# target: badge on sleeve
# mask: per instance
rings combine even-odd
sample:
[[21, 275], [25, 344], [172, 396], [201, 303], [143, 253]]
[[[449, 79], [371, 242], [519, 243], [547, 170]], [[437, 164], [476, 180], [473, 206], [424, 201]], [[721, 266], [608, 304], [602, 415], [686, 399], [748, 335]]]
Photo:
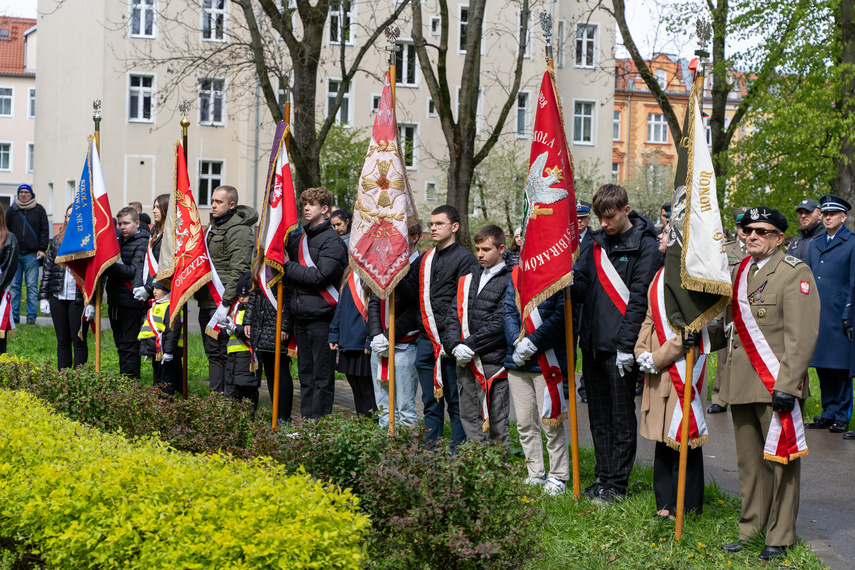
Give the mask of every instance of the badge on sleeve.
[[810, 283], [804, 280], [800, 282], [800, 290], [802, 294], [808, 295], [810, 292]]

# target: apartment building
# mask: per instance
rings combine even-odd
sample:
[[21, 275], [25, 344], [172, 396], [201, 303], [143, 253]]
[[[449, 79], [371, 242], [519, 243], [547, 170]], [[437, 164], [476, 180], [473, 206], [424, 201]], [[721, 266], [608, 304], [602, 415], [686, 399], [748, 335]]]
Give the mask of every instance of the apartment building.
[[32, 184], [34, 166], [36, 68], [36, 19], [0, 16], [0, 202], [6, 210], [14, 199], [17, 188], [21, 183]]
[[[191, 183], [201, 210], [209, 209], [211, 190], [223, 182], [236, 186], [243, 202], [259, 208], [273, 132], [272, 121], [251, 66], [212, 72], [200, 68], [183, 69], [185, 54], [201, 49], [215, 50], [241, 38], [244, 17], [235, 4], [224, 0], [144, 0], [65, 2], [39, 0], [40, 70], [37, 81], [41, 98], [35, 138], [41, 167], [35, 172], [35, 189], [51, 196], [48, 213], [56, 218], [71, 200], [83, 165], [86, 137], [93, 130], [92, 100], [102, 101], [102, 162], [113, 209], [137, 200], [150, 205], [156, 195], [170, 190], [173, 183], [173, 145], [180, 135], [178, 104], [182, 98], [191, 101], [188, 159]], [[514, 109], [501, 129], [501, 143], [530, 139], [537, 93], [544, 68], [544, 42], [537, 14], [553, 9], [557, 82], [565, 111], [567, 135], [575, 160], [600, 164], [606, 177], [612, 153], [611, 122], [613, 107], [614, 27], [605, 14], [575, 0], [533, 1], [521, 87], [513, 96]], [[427, 207], [443, 198], [448, 152], [437, 111], [420, 70], [413, 45], [411, 11], [407, 7], [396, 23], [401, 29], [396, 78], [397, 114], [408, 174], [415, 198]], [[338, 62], [342, 47], [349, 62], [375, 26], [396, 8], [393, 0], [334, 2], [325, 27], [316, 101], [317, 118], [324, 118], [343, 84]], [[521, 15], [518, 2], [488, 5], [484, 33], [478, 125], [483, 137], [494, 128], [499, 111], [509, 95]], [[371, 130], [382, 89], [382, 77], [389, 64], [383, 39], [369, 49], [350, 85], [335, 119], [347, 128]], [[449, 4], [449, 41], [448, 80], [454, 101], [463, 68], [468, 17], [467, 3]], [[431, 1], [424, 3], [424, 39], [436, 44], [442, 28], [438, 5]], [[266, 47], [272, 58], [281, 60], [286, 74], [289, 55], [284, 43], [272, 36]]]

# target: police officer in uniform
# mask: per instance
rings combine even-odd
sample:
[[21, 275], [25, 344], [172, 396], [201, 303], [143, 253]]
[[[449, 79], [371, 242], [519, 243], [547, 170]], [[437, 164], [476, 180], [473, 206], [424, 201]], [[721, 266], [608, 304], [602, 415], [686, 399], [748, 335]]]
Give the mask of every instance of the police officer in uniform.
[[[584, 201], [577, 200], [577, 226], [580, 245], [579, 246], [577, 260], [594, 244], [593, 239], [588, 228], [591, 218], [591, 212], [592, 204]], [[572, 305], [573, 317], [574, 339], [574, 349], [578, 346], [579, 330], [579, 323], [581, 319], [582, 303], [575, 303]], [[584, 376], [580, 376], [578, 384], [578, 393], [582, 403], [587, 403], [587, 395]], [[568, 383], [564, 383], [565, 397], [569, 397], [569, 392]]]
[[[798, 259], [784, 254], [781, 248], [788, 225], [785, 217], [776, 210], [757, 206], [744, 215], [740, 223], [745, 231], [747, 251], [751, 257], [751, 266], [747, 268], [747, 303], [760, 335], [749, 336], [755, 346], [765, 340], [779, 365], [771, 394], [754, 367], [761, 352], [749, 354], [745, 347], [743, 333], [737, 332], [733, 340], [728, 373], [721, 387], [721, 398], [730, 405], [734, 430], [742, 504], [738, 541], [723, 545], [722, 549], [733, 552], [741, 549], [745, 541], [766, 528], [766, 546], [760, 554], [761, 560], [769, 560], [783, 556], [787, 548], [796, 542], [795, 522], [798, 512], [800, 485], [800, 458], [791, 458], [788, 463], [772, 461], [764, 458], [764, 446], [774, 411], [791, 412], [796, 405], [802, 406], [807, 393], [806, 374], [818, 335], [820, 303], [815, 281], [809, 267]], [[733, 311], [737, 311], [738, 298], [733, 300]], [[767, 354], [761, 360], [766, 363], [772, 357]]]
[[855, 284], [855, 236], [844, 225], [851, 207], [848, 202], [834, 195], [825, 195], [820, 200], [824, 233], [810, 241], [807, 263], [813, 272], [821, 302], [820, 331], [815, 351], [810, 365], [816, 369], [821, 391], [822, 413], [805, 426], [811, 429], [827, 429], [833, 433], [842, 433], [846, 431], [851, 415], [853, 392], [852, 382], [849, 372], [851, 344], [841, 326], [841, 321], [846, 318], [848, 297]]
[[786, 253], [800, 259], [806, 263], [808, 262], [809, 248], [811, 241], [816, 237], [825, 235], [826, 231], [821, 218], [820, 204], [816, 200], [810, 199], [804, 199], [796, 207], [799, 223], [798, 236], [794, 237], [787, 249]]

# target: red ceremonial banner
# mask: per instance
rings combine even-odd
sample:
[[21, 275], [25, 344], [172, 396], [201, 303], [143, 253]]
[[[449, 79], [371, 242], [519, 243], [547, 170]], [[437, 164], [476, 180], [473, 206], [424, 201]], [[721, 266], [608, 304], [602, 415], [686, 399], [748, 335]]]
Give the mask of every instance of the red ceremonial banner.
[[576, 212], [576, 203], [573, 182], [573, 160], [567, 148], [563, 124], [563, 115], [556, 91], [552, 67], [548, 66], [544, 74], [538, 99], [532, 141], [529, 172], [525, 190], [526, 198], [522, 237], [523, 241], [520, 258], [521, 282], [518, 291], [523, 322], [537, 305], [571, 283], [574, 254], [579, 245]]

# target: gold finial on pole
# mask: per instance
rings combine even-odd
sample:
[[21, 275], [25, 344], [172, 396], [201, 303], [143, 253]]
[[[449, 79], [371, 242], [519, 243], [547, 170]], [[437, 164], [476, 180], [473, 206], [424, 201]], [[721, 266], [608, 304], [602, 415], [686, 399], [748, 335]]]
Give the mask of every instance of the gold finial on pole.
[[183, 100], [179, 105], [179, 111], [181, 112], [182, 118], [180, 124], [183, 130], [183, 136], [186, 137], [187, 135], [188, 128], [190, 125], [190, 120], [186, 117], [191, 108], [191, 103], [187, 100]]

